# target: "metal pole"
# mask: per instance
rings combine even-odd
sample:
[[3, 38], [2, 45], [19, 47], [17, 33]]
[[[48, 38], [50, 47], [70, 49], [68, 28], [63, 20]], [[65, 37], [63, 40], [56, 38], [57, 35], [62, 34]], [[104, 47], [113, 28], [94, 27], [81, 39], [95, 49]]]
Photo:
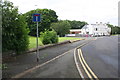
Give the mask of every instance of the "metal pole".
[[37, 53], [36, 51], [37, 59], [37, 63], [39, 60], [39, 55], [38, 44], [38, 21], [37, 24], [37, 36], [36, 41]]

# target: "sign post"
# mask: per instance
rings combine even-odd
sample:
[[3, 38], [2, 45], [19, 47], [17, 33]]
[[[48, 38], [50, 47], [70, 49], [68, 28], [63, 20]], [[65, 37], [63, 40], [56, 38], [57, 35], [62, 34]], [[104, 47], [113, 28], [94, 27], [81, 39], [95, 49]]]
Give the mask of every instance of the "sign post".
[[33, 15], [33, 22], [37, 22], [37, 31], [36, 29], [37, 33], [36, 31], [37, 36], [36, 41], [36, 46], [37, 50], [36, 54], [37, 58], [37, 63], [39, 60], [39, 55], [38, 42], [38, 22], [40, 22], [40, 14], [36, 13], [34, 14]]

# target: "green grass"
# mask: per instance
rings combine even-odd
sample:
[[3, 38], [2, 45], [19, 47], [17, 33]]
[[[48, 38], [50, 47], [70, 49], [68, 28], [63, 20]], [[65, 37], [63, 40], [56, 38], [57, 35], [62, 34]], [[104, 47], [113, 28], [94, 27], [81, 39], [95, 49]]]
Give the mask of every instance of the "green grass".
[[67, 40], [80, 40], [81, 38], [69, 37], [59, 37], [59, 42], [61, 42]]
[[[30, 42], [29, 46], [29, 49], [34, 48], [36, 48], [36, 37], [29, 36], [29, 42], [30, 40], [29, 44]], [[80, 40], [80, 38], [68, 37], [59, 37], [59, 42], [60, 42], [68, 40]], [[38, 42], [39, 46], [42, 46], [43, 45], [39, 37]]]
[[[31, 48], [35, 48], [36, 46], [36, 37], [29, 36], [29, 50]], [[40, 45], [38, 46], [43, 45], [40, 39], [40, 37], [38, 40], [38, 45]]]

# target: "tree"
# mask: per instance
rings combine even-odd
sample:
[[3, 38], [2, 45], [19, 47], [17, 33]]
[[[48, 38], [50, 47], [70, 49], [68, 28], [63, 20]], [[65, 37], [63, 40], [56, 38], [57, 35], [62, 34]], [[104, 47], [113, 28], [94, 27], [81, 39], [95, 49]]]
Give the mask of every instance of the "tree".
[[72, 21], [68, 20], [71, 26], [71, 29], [80, 29], [85, 25], [88, 23], [83, 21], [82, 23], [82, 21], [78, 21], [74, 20]]
[[110, 26], [111, 30], [111, 34], [120, 34], [120, 27], [109, 24], [107, 24], [109, 28]]
[[68, 34], [70, 30], [71, 27], [69, 22], [66, 20], [62, 20], [60, 21], [56, 22], [58, 23], [53, 23], [51, 24], [51, 28], [55, 30], [56, 31], [58, 35], [63, 36], [65, 36], [65, 34]]
[[18, 13], [18, 8], [13, 6], [13, 3], [8, 1], [6, 1], [2, 3], [2, 47], [3, 51], [7, 51], [12, 50], [16, 52], [17, 53], [21, 53], [23, 51], [27, 50], [29, 42], [28, 39], [28, 30], [27, 27], [26, 29], [27, 25], [25, 21], [25, 18], [19, 14]]
[[58, 21], [57, 17], [58, 17], [56, 14], [56, 12], [50, 9], [35, 9], [37, 10], [32, 10], [28, 12], [23, 15], [24, 16], [26, 17], [26, 21], [30, 30], [30, 31], [29, 35], [34, 36], [36, 36], [36, 22], [33, 22], [32, 19], [32, 14], [35, 13], [40, 13], [41, 15], [41, 22], [38, 23], [38, 27], [39, 31], [38, 29], [39, 33], [42, 32], [44, 32], [46, 28], [48, 31], [50, 28], [50, 24], [53, 22], [57, 22]]

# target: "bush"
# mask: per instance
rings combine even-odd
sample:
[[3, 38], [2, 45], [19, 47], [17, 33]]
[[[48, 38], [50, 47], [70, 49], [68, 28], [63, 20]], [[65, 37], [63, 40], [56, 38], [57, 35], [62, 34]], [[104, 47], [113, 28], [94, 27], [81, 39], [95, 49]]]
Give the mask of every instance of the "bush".
[[43, 34], [43, 32], [40, 33], [42, 43], [45, 44], [49, 44], [58, 43], [58, 38], [57, 34], [54, 30], [50, 31], [46, 30]]
[[13, 6], [13, 3], [9, 2], [10, 1], [6, 1], [2, 3], [2, 50], [3, 52], [14, 51], [18, 54], [19, 54], [28, 49], [29, 41], [28, 37], [28, 33], [29, 31], [27, 27], [27, 23], [25, 21], [25, 17], [19, 14], [18, 13], [18, 8]]

